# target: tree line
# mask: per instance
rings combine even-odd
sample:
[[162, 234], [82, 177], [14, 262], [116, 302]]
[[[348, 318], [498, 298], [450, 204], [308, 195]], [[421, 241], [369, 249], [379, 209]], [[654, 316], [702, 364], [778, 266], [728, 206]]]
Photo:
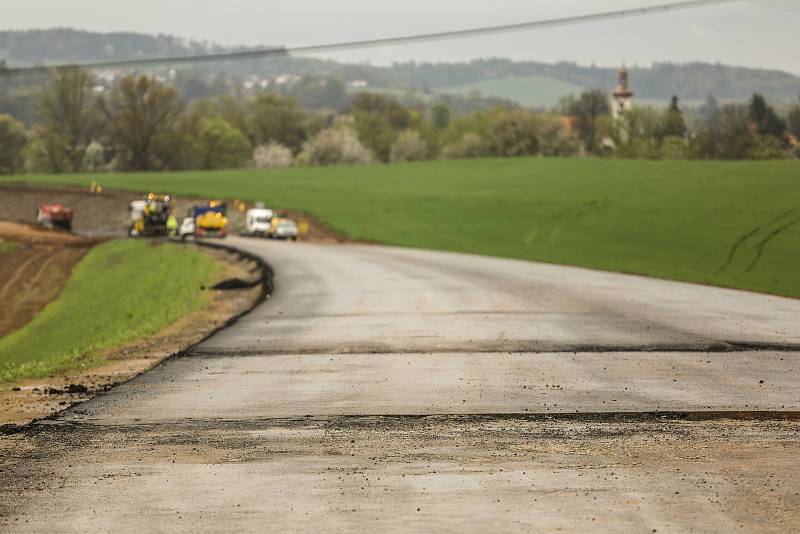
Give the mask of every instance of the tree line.
[[636, 106], [614, 120], [608, 94], [598, 88], [563, 100], [559, 108], [543, 113], [509, 106], [458, 114], [441, 101], [429, 107], [410, 106], [384, 94], [360, 93], [350, 98], [341, 111], [310, 111], [288, 96], [264, 90], [253, 97], [224, 96], [196, 100], [187, 106], [173, 86], [147, 76], [124, 76], [107, 92], [95, 95], [92, 77], [82, 70], [64, 69], [40, 92], [36, 125], [28, 129], [8, 115], [0, 115], [0, 173], [66, 173], [115, 170], [134, 171], [353, 164], [484, 157], [551, 156], [584, 156], [659, 159], [781, 159], [798, 157], [796, 140], [800, 135], [800, 103], [781, 117], [762, 95], [754, 95], [749, 105], [721, 104], [710, 98], [697, 120], [686, 121], [676, 96], [666, 110]]

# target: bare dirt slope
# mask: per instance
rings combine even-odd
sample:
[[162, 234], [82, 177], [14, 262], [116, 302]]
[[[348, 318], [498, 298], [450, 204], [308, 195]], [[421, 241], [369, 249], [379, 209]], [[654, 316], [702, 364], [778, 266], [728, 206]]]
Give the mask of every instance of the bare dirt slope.
[[55, 299], [74, 267], [95, 242], [90, 239], [58, 231], [49, 231], [25, 224], [0, 221], [0, 238], [23, 245], [20, 249], [3, 254], [0, 259], [0, 338], [28, 323], [42, 308]]
[[0, 184], [0, 218], [13, 221], [35, 223], [39, 206], [43, 203], [60, 203], [75, 210], [73, 228], [75, 232], [97, 234], [115, 234], [125, 232], [129, 219], [128, 207], [131, 201], [137, 199], [140, 195], [124, 192], [111, 191], [100, 194], [92, 194], [87, 190], [71, 187], [50, 187], [30, 186], [23, 184]]

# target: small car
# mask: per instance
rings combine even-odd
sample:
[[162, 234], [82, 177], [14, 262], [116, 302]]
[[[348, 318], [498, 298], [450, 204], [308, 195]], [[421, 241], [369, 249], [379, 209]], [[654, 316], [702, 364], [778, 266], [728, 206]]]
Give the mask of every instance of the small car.
[[268, 234], [270, 238], [296, 241], [299, 234], [298, 226], [295, 222], [289, 219], [279, 218], [273, 218]]

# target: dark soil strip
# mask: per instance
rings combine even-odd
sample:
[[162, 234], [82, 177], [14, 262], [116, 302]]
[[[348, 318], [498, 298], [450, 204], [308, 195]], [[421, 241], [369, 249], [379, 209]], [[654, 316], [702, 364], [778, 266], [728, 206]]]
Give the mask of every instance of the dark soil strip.
[[31, 435], [59, 430], [84, 432], [101, 431], [105, 433], [127, 429], [145, 430], [150, 429], [179, 428], [184, 432], [196, 429], [212, 428], [216, 430], [255, 430], [267, 427], [282, 427], [315, 426], [333, 428], [391, 426], [399, 426], [417, 422], [487, 423], [497, 421], [538, 422], [612, 423], [623, 424], [730, 421], [753, 422], [800, 422], [800, 411], [705, 411], [588, 412], [539, 413], [535, 414], [523, 413], [471, 414], [381, 415], [312, 416], [279, 418], [215, 419], [186, 419], [153, 423], [100, 424], [88, 422], [64, 421], [55, 419], [38, 421], [25, 426], [11, 425], [0, 426], [0, 435], [24, 434]]
[[240, 350], [230, 351], [215, 349], [187, 351], [182, 355], [192, 357], [232, 357], [295, 355], [376, 354], [451, 354], [455, 353], [472, 354], [488, 354], [497, 353], [526, 354], [530, 355], [568, 353], [576, 354], [621, 353], [683, 353], [714, 354], [760, 352], [800, 353], [800, 344], [722, 341], [722, 342], [691, 344], [613, 345], [566, 345], [541, 343], [509, 342], [502, 345], [495, 343], [482, 344], [478, 343], [450, 343], [448, 347], [416, 347], [402, 348], [372, 344], [363, 344], [344, 347], [337, 345], [303, 348], [292, 347], [283, 349], [279, 346], [260, 350]]
[[[251, 282], [247, 282], [237, 278], [220, 282], [211, 289], [228, 290], [243, 289], [255, 287], [260, 284], [261, 286], [261, 294], [258, 302], [260, 303], [273, 293], [274, 289], [274, 272], [272, 268], [264, 259], [257, 255], [246, 252], [237, 248], [219, 243], [213, 243], [198, 240], [194, 243], [199, 246], [223, 251], [236, 256], [240, 259], [252, 261], [256, 266], [255, 270], [258, 274], [257, 280]], [[243, 315], [250, 312], [252, 310], [247, 310]], [[237, 320], [242, 316], [241, 315], [235, 319]]]

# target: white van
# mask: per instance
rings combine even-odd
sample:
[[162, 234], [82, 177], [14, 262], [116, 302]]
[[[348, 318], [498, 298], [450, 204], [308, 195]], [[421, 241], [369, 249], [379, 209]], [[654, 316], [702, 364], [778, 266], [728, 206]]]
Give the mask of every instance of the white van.
[[267, 237], [271, 226], [272, 221], [275, 216], [274, 212], [272, 210], [264, 208], [257, 208], [247, 210], [245, 226], [245, 235]]

